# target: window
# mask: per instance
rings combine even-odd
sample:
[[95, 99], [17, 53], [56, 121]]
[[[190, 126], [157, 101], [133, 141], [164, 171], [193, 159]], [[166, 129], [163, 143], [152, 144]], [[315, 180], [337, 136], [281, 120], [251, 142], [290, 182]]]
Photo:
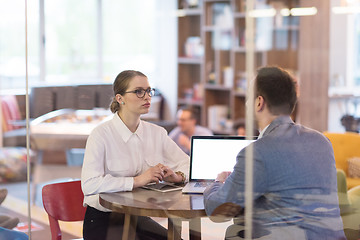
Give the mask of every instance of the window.
[[353, 83], [354, 81], [354, 86], [359, 87], [360, 87], [360, 15], [359, 13], [354, 16], [354, 76]]
[[[28, 36], [29, 68], [29, 86], [50, 84], [54, 85], [111, 82], [120, 71], [127, 69], [137, 69], [143, 71], [152, 80], [152, 76], [161, 76], [158, 62], [170, 55], [158, 49], [160, 47], [159, 40], [163, 39], [165, 32], [159, 24], [160, 15], [165, 12], [170, 12], [175, 5], [167, 4], [163, 8], [159, 0], [135, 0], [131, 1], [121, 0], [80, 0], [76, 1], [66, 0], [41, 0], [28, 2]], [[25, 6], [24, 1], [18, 0], [11, 1], [0, 0], [1, 5], [0, 14], [0, 85], [2, 90], [13, 89], [25, 90]], [[173, 42], [172, 51], [176, 51], [176, 42]]]
[[93, 81], [97, 76], [97, 41], [98, 41], [96, 29], [97, 24], [96, 1], [80, 0], [75, 1], [67, 0], [52, 0], [50, 1], [45, 1], [45, 44], [46, 76], [45, 78], [47, 82], [61, 83], [65, 83], [89, 81]]
[[120, 71], [127, 69], [138, 69], [147, 74], [154, 71], [156, 59], [155, 56], [155, 39], [158, 32], [155, 26], [156, 12], [154, 0], [149, 0], [145, 1], [141, 0], [130, 1], [122, 0], [103, 0], [103, 15], [104, 23], [103, 32], [104, 72], [104, 77], [113, 79]]
[[[8, 0], [0, 0], [1, 9], [0, 10], [0, 89], [24, 89], [26, 84], [25, 81], [25, 7], [24, 1], [20, 0], [6, 1]], [[39, 20], [38, 22], [39, 10], [38, 1], [31, 1], [28, 5], [27, 16], [28, 14], [28, 62], [29, 82], [39, 77], [39, 43], [38, 39], [39, 31]]]

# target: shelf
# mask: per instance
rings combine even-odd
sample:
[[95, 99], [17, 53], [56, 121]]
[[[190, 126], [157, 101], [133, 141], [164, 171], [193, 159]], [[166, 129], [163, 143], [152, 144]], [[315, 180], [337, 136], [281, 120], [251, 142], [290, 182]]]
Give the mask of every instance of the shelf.
[[178, 9], [177, 11], [177, 15], [178, 17], [195, 16], [201, 16], [202, 12], [202, 9], [198, 8], [193, 8], [195, 9]]
[[243, 12], [235, 12], [237, 13], [233, 13], [233, 17], [236, 18], [245, 18], [246, 16], [247, 15]]
[[246, 93], [243, 92], [235, 91], [234, 94], [235, 97], [246, 97]]
[[[199, 109], [199, 125], [208, 126], [209, 118], [208, 107], [214, 105], [225, 105], [229, 107], [228, 117], [230, 121], [246, 118], [246, 90], [247, 83], [245, 77], [247, 56], [246, 58], [245, 36], [247, 16], [245, 0], [202, 0], [196, 8], [187, 8], [183, 0], [178, 0], [178, 53], [177, 57], [178, 77], [178, 107], [182, 105], [189, 105]], [[269, 28], [270, 32], [255, 35], [262, 41], [254, 41], [254, 68], [267, 65], [277, 65], [296, 70], [298, 56], [297, 47], [299, 35], [299, 19], [290, 17], [277, 21], [271, 21]], [[194, 36], [198, 38], [195, 42], [199, 44], [202, 50], [201, 54], [186, 54], [186, 46], [191, 47], [191, 41], [187, 42], [189, 38]], [[292, 7], [297, 5], [291, 1], [275, 0], [263, 0], [268, 5], [279, 6], [279, 1], [286, 7]], [[287, 44], [288, 48], [279, 48], [275, 43]], [[274, 44], [263, 46], [258, 44], [263, 42], [268, 43], [272, 40]], [[185, 98], [187, 96], [203, 97], [201, 100], [197, 99]], [[187, 91], [200, 94], [186, 95]], [[187, 56], [200, 56], [201, 57], [189, 57]]]
[[223, 2], [227, 3], [225, 2], [230, 2], [230, 0], [202, 0], [206, 3], [215, 3], [219, 2], [219, 3]]
[[[236, 46], [232, 48], [232, 51], [235, 52], [240, 53], [244, 53], [246, 52], [246, 48], [241, 46]], [[266, 50], [261, 50], [255, 49], [255, 52], [258, 53], [264, 53], [268, 51]]]
[[182, 98], [178, 99], [178, 104], [187, 105], [200, 106], [200, 108], [203, 104], [203, 100], [193, 99], [187, 99]]
[[183, 57], [178, 57], [178, 63], [181, 64], [202, 64], [203, 62], [203, 58], [199, 58]]
[[222, 85], [216, 84], [206, 83], [208, 84], [205, 84], [204, 88], [208, 90], [212, 90], [225, 91], [231, 91], [232, 89], [231, 87], [227, 87]]
[[202, 29], [203, 31], [208, 32], [223, 31], [230, 31], [228, 32], [232, 31], [232, 28], [225, 27], [221, 27], [215, 26], [211, 25], [213, 26], [203, 26]]
[[245, 53], [246, 52], [246, 48], [245, 47], [237, 46], [232, 49], [234, 52], [242, 53]]
[[299, 30], [299, 26], [282, 26], [280, 27], [276, 27], [272, 30], [277, 31], [297, 31]]

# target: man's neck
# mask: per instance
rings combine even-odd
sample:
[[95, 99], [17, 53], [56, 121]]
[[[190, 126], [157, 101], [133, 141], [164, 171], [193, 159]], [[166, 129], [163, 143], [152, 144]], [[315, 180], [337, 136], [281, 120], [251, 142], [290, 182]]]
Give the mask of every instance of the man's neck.
[[269, 115], [262, 116], [262, 117], [259, 121], [258, 119], [259, 130], [260, 132], [264, 129], [274, 120], [278, 117], [280, 116], [276, 115], [268, 114]]
[[193, 136], [195, 132], [195, 127], [190, 129], [189, 129], [186, 131], [184, 131], [185, 135], [187, 135], [189, 137]]

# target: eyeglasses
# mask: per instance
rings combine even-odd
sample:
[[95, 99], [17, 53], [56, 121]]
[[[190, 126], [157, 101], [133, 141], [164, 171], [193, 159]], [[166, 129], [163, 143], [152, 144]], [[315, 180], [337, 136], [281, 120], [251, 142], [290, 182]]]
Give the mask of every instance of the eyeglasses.
[[137, 89], [132, 91], [128, 91], [124, 93], [135, 93], [138, 98], [144, 98], [146, 92], [150, 98], [151, 97], [154, 96], [155, 92], [155, 89], [153, 88], [144, 89], [140, 88], [142, 89]]
[[193, 119], [191, 118], [178, 118], [177, 121], [183, 122], [188, 121]]

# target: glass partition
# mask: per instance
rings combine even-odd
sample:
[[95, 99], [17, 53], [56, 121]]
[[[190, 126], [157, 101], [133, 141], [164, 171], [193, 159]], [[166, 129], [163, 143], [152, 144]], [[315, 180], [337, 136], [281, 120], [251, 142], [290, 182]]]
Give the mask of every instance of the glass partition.
[[[163, 1], [133, 1], [129, 3], [108, 0], [90, 1], [37, 1], [27, 3], [27, 18], [24, 22], [24, 1], [0, 1], [4, 7], [0, 9], [0, 126], [0, 215], [9, 216], [13, 225], [7, 227], [17, 231], [23, 231], [35, 240], [41, 235], [50, 236], [50, 228], [42, 202], [43, 185], [79, 180], [85, 166], [85, 202], [96, 210], [117, 212], [112, 227], [124, 226], [120, 234], [129, 239], [134, 233], [131, 224], [144, 222], [143, 216], [160, 224], [136, 234], [148, 236], [155, 234], [185, 238], [200, 237], [204, 239], [298, 238], [303, 239], [340, 238], [358, 239], [360, 222], [359, 185], [359, 91], [359, 1], [321, 0], [316, 1], [296, 0], [227, 0], [223, 1], [201, 0], [179, 0], [165, 6]], [[179, 182], [193, 180], [190, 171], [181, 163], [181, 159], [193, 159], [192, 150], [185, 156], [166, 135], [178, 125], [189, 123], [191, 119], [179, 118], [176, 123], [174, 113], [181, 108], [196, 109], [197, 124], [215, 134], [207, 139], [238, 139], [238, 135], [256, 141], [234, 154], [231, 173], [221, 173], [227, 159], [218, 159], [222, 164], [214, 176], [194, 179], [201, 183], [212, 182], [204, 194], [188, 194], [178, 190], [163, 192], [143, 189], [139, 187], [154, 180], [138, 183], [148, 168], [152, 167], [155, 180], [163, 180], [163, 174], [174, 174], [165, 180]], [[125, 147], [120, 138], [106, 142], [103, 154], [97, 155], [97, 140], [103, 135], [96, 136], [91, 131], [113, 117], [125, 126], [122, 118], [112, 114], [108, 108], [113, 95], [112, 83], [116, 75], [126, 69], [135, 69], [147, 74], [150, 86], [161, 89], [171, 116], [162, 121], [154, 120], [148, 115], [149, 121], [168, 129], [166, 133], [156, 127], [149, 140], [133, 129], [139, 138], [129, 140], [133, 145]], [[151, 98], [153, 105], [162, 106], [163, 102], [148, 89], [140, 99], [136, 89], [128, 89], [117, 101], [120, 106], [129, 106], [127, 101]], [[64, 238], [83, 237], [83, 221], [77, 221], [70, 226], [62, 225]], [[95, 156], [103, 164], [98, 175], [92, 173]], [[224, 149], [215, 144], [210, 147], [225, 158]], [[26, 139], [25, 116], [29, 116], [30, 134]], [[210, 169], [210, 156], [206, 154], [208, 163], [201, 167], [205, 171]], [[296, 82], [295, 87], [280, 85], [289, 80]], [[31, 173], [31, 186], [26, 182], [28, 169]], [[284, 110], [292, 107], [295, 95], [298, 99], [292, 111]], [[27, 46], [25, 42], [24, 23], [27, 27]], [[27, 169], [27, 153], [32, 166]], [[109, 131], [106, 136], [112, 136], [117, 131]], [[32, 223], [32, 231], [28, 231], [28, 223]], [[27, 99], [25, 90], [31, 90]], [[239, 128], [247, 129], [240, 134]], [[159, 21], [166, 18], [169, 22]]]

